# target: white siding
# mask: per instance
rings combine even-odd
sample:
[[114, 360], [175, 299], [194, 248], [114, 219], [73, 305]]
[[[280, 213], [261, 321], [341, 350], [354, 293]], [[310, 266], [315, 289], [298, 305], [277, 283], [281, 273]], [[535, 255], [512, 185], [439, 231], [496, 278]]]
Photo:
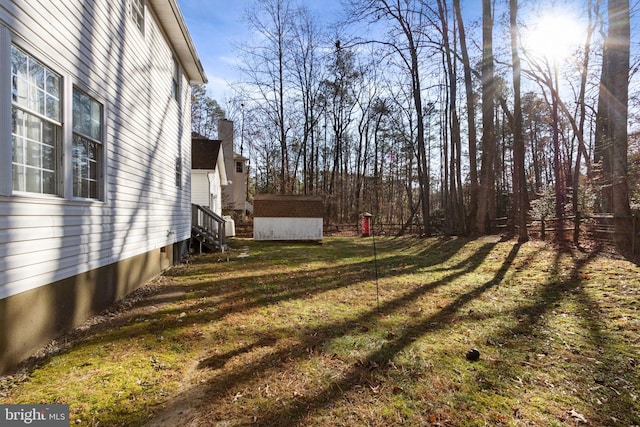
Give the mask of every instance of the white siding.
[[[3, 35], [62, 76], [64, 81], [65, 123], [70, 123], [71, 88], [76, 85], [104, 103], [105, 115], [104, 167], [105, 181], [103, 201], [73, 201], [71, 195], [71, 174], [65, 170], [65, 197], [11, 196], [9, 187], [0, 190], [0, 223], [0, 299], [190, 238], [190, 129], [188, 81], [183, 77], [181, 104], [171, 96], [173, 53], [151, 9], [147, 7], [144, 36], [129, 17], [128, 1], [96, 0], [88, 2], [72, 2], [64, 0], [0, 0], [0, 27]], [[10, 91], [0, 86], [0, 143], [10, 145], [11, 129], [7, 127], [7, 102]], [[175, 186], [175, 161], [179, 156], [182, 160], [182, 188]], [[11, 167], [11, 154], [4, 150], [0, 152], [0, 171]], [[5, 75], [7, 67], [0, 66], [0, 85], [10, 85], [10, 79]], [[70, 155], [70, 129], [64, 129], [67, 159]], [[6, 43], [0, 43], [0, 59], [7, 59]]]
[[191, 189], [192, 193], [191, 197], [192, 203], [197, 204], [203, 206], [210, 207], [210, 187], [208, 175], [211, 171], [207, 170], [191, 170]]
[[222, 193], [221, 180], [219, 172], [214, 170], [191, 170], [191, 197], [192, 203], [208, 207], [217, 214], [221, 216], [222, 214]]
[[211, 201], [210, 209], [220, 216], [222, 216], [222, 191], [220, 174], [216, 170], [212, 173], [208, 174]]
[[315, 241], [322, 240], [323, 236], [323, 218], [284, 218], [262, 217], [255, 217], [253, 226], [254, 240], [260, 241], [265, 240], [308, 240]]

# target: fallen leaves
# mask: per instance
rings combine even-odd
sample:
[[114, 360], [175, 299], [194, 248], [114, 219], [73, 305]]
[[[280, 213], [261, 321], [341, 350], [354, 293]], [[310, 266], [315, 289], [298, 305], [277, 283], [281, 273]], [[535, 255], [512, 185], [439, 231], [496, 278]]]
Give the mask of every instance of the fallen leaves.
[[568, 415], [574, 420], [580, 423], [587, 424], [588, 424], [588, 422], [585, 416], [578, 412], [574, 409], [570, 409], [572, 410], [568, 411]]

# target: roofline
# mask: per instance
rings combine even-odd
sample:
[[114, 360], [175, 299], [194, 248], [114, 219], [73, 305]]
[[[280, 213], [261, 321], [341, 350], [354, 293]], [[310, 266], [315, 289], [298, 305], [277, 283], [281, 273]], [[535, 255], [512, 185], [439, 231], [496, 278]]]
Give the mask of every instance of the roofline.
[[190, 83], [195, 84], [206, 84], [208, 80], [194, 44], [182, 14], [176, 0], [148, 0], [166, 33], [171, 34], [180, 33], [182, 37], [167, 37], [185, 71]]

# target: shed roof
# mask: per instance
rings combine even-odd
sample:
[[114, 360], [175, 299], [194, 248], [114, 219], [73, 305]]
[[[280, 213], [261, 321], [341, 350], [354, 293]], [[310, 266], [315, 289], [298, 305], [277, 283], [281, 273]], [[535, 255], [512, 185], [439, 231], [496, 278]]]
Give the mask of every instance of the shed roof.
[[324, 211], [324, 205], [321, 197], [317, 196], [291, 195], [280, 195], [263, 194], [254, 196], [254, 217], [299, 218], [322, 218]]

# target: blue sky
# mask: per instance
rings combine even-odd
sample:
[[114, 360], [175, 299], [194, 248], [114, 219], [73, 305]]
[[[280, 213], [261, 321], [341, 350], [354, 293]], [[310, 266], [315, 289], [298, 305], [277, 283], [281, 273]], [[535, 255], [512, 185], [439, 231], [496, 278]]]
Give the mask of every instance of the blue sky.
[[242, 16], [246, 7], [250, 0], [236, 0], [232, 1], [214, 0], [177, 0], [184, 18], [199, 55], [209, 81], [208, 86], [215, 98], [220, 102], [226, 90], [226, 81], [235, 79], [235, 70], [233, 64], [235, 55], [233, 46], [242, 38], [243, 34]]
[[[177, 0], [190, 33], [195, 45], [209, 81], [207, 86], [212, 96], [225, 108], [226, 100], [232, 96], [232, 92], [229, 88], [229, 82], [237, 81], [238, 75], [236, 65], [238, 56], [236, 46], [248, 38], [246, 26], [243, 21], [243, 17], [247, 9], [256, 0]], [[305, 0], [304, 4], [327, 23], [337, 20], [342, 11], [341, 0]], [[462, 0], [463, 13], [478, 18], [480, 14], [480, 0]], [[576, 5], [584, 4], [585, 0], [568, 0]], [[533, 4], [527, 3], [530, 9]], [[496, 32], [493, 36], [500, 36]]]
[[[235, 47], [247, 36], [246, 26], [243, 22], [243, 16], [247, 8], [252, 4], [254, 0], [176, 0], [179, 6], [193, 40], [209, 81], [207, 85], [212, 96], [224, 107], [224, 100], [232, 95], [227, 83], [237, 80], [237, 72], [235, 66], [237, 55]], [[340, 0], [305, 1], [305, 3], [310, 9], [321, 15], [325, 20], [329, 20], [340, 11]]]

